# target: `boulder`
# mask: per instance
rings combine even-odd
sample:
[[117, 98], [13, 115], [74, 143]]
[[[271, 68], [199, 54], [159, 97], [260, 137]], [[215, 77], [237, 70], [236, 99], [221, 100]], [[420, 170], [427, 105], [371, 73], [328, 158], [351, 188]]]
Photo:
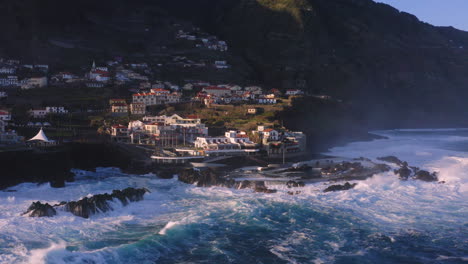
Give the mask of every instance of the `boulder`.
[[288, 188], [299, 187], [304, 187], [305, 185], [305, 183], [304, 182], [288, 181], [286, 184]]
[[351, 184], [348, 182], [347, 182], [343, 185], [332, 185], [326, 188], [323, 192], [331, 192], [347, 190], [354, 188], [357, 184], [358, 183]]
[[431, 182], [438, 181], [437, 173], [435, 172], [431, 173], [427, 171], [422, 170], [418, 170], [420, 171], [416, 172], [414, 178], [418, 180], [426, 181], [427, 182]]
[[412, 174], [412, 170], [407, 167], [408, 166], [404, 166], [397, 170], [394, 170], [394, 174], [399, 176], [399, 178], [403, 180], [407, 180], [411, 175]]
[[266, 187], [264, 182], [255, 182], [254, 188], [254, 192], [269, 193], [276, 193], [277, 191], [278, 190], [269, 189]]
[[28, 214], [30, 218], [31, 217], [51, 217], [57, 214], [56, 210], [50, 205], [48, 203], [44, 204], [40, 203], [42, 202], [36, 201], [38, 202], [33, 202], [24, 214]]
[[197, 187], [210, 187], [215, 186], [226, 187], [230, 188], [235, 187], [236, 183], [233, 179], [224, 179], [219, 176], [213, 169], [209, 169], [201, 170], [191, 168], [180, 171], [178, 179], [181, 181], [188, 184], [196, 184]]

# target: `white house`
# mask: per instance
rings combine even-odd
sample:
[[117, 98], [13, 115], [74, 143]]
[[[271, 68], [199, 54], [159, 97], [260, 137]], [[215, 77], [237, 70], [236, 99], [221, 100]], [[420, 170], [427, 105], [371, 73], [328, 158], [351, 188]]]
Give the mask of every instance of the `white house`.
[[142, 122], [142, 121], [136, 120], [138, 121], [133, 121], [129, 123], [128, 128], [128, 130], [132, 132], [139, 131], [143, 131], [145, 128], [145, 123]]
[[47, 77], [38, 77], [34, 78], [31, 78], [23, 80], [21, 85], [21, 89], [25, 89], [40, 88], [47, 86], [48, 82]]
[[230, 68], [230, 65], [227, 64], [227, 61], [216, 61], [215, 60], [214, 65], [217, 69], [226, 69]]
[[16, 70], [17, 69], [13, 67], [9, 67], [3, 66], [5, 67], [0, 67], [0, 74], [15, 74]]
[[33, 109], [29, 111], [29, 114], [34, 118], [41, 119], [46, 117], [47, 113], [46, 109], [45, 108], [43, 109]]
[[274, 141], [276, 141], [280, 139], [280, 134], [278, 131], [271, 128], [265, 128], [265, 126], [258, 126], [257, 131], [254, 131], [254, 133], [258, 133], [263, 139], [263, 142]]
[[297, 89], [290, 89], [288, 90], [287, 90], [285, 94], [289, 96], [299, 95], [303, 95], [305, 93], [301, 90]]
[[1, 78], [0, 79], [0, 86], [19, 86], [20, 83], [17, 76], [9, 76]]
[[11, 121], [11, 113], [7, 111], [3, 110], [0, 110], [0, 120], [7, 121]]
[[68, 113], [68, 109], [67, 111], [64, 107], [59, 106], [59, 107], [54, 106], [52, 107], [46, 107], [46, 112], [52, 114], [64, 114]]

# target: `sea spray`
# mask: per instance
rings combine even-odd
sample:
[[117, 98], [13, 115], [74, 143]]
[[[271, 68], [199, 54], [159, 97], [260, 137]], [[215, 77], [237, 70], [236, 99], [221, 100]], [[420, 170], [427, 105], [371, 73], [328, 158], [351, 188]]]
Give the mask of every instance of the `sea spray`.
[[[290, 188], [283, 184], [267, 183], [266, 187], [278, 190], [274, 194], [255, 193], [250, 189], [230, 189], [219, 187], [201, 188], [171, 179], [165, 180], [147, 176], [128, 175], [116, 170], [100, 169], [95, 172], [80, 171], [76, 181], [61, 189], [52, 189], [49, 185], [23, 184], [13, 187], [16, 192], [0, 192], [0, 263], [27, 263], [35, 254], [46, 263], [172, 263], [176, 262], [287, 263], [350, 263], [406, 263], [412, 262], [431, 263], [460, 263], [468, 256], [466, 223], [467, 207], [468, 155], [466, 131], [435, 132], [401, 131], [387, 131], [388, 139], [354, 144], [332, 150], [330, 154], [353, 158], [362, 156], [372, 158], [393, 155], [425, 170], [439, 172], [439, 180], [445, 183], [398, 180], [391, 170], [362, 181], [349, 181], [357, 184], [352, 190], [322, 193], [327, 185], [317, 183], [295, 188], [301, 194], [289, 195]], [[43, 201], [52, 204], [65, 200], [76, 200], [82, 197], [130, 187], [147, 188], [151, 191], [142, 201], [85, 219], [60, 211], [52, 218], [31, 218], [19, 215], [34, 201]], [[461, 146], [458, 150], [454, 147], [455, 142]]]

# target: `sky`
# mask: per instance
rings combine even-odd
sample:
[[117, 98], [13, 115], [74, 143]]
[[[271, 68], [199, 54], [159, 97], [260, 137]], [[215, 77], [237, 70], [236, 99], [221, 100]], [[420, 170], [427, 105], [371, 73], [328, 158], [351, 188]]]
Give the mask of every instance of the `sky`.
[[391, 5], [400, 10], [417, 16], [422, 21], [438, 26], [451, 26], [463, 30], [468, 31], [468, 21], [467, 17], [468, 9], [468, 0], [374, 0], [377, 2], [382, 2]]

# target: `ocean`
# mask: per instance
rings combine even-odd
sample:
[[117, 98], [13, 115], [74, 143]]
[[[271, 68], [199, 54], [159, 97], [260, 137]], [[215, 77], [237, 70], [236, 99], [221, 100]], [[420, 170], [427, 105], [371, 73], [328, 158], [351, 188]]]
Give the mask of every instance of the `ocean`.
[[[429, 183], [415, 180], [401, 181], [391, 172], [379, 174], [358, 183], [355, 188], [347, 191], [322, 193], [329, 183], [313, 183], [297, 189], [302, 192], [297, 195], [286, 194], [291, 190], [282, 185], [267, 186], [279, 190], [273, 194], [254, 193], [249, 189], [239, 190], [216, 187], [202, 189], [173, 180], [158, 179], [155, 175], [128, 175], [114, 168], [99, 168], [94, 172], [75, 170], [76, 182], [68, 183], [65, 188], [55, 189], [46, 184], [25, 183], [9, 188], [17, 192], [0, 192], [0, 263], [218, 263], [460, 263], [468, 263], [468, 129], [447, 129], [443, 130], [395, 130], [374, 132], [388, 138], [365, 142], [357, 142], [331, 149], [327, 154], [347, 158], [367, 157], [373, 159], [382, 156], [394, 155], [414, 166], [439, 173], [439, 180], [446, 183]], [[114, 211], [97, 214], [87, 220], [59, 210], [57, 217], [33, 218], [21, 215], [33, 201], [57, 203], [129, 187], [146, 187], [151, 191], [143, 201], [132, 203], [124, 207], [118, 202], [113, 203]]]

